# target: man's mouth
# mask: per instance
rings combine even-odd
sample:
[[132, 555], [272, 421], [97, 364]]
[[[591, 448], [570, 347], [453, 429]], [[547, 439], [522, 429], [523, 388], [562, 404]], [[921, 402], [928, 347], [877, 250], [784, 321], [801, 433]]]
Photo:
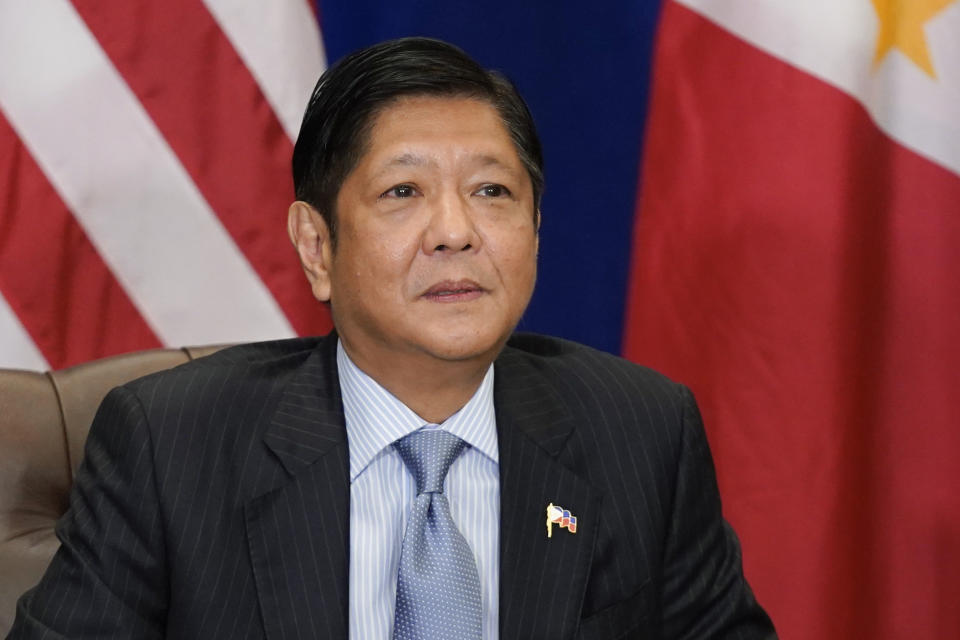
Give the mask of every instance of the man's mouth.
[[464, 279], [455, 281], [450, 280], [439, 282], [433, 285], [421, 295], [425, 299], [436, 302], [462, 302], [472, 300], [479, 297], [484, 293], [484, 289], [480, 285], [473, 281]]

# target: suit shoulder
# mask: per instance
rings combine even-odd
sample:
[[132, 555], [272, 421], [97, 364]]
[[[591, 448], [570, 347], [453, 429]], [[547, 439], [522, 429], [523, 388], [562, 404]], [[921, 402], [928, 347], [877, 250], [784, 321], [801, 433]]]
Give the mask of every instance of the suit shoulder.
[[306, 337], [240, 344], [225, 348], [210, 355], [198, 358], [180, 367], [193, 366], [207, 368], [229, 369], [238, 367], [257, 366], [270, 367], [294, 365], [303, 361], [316, 349], [327, 341], [327, 337]]
[[[673, 464], [678, 458], [687, 418], [695, 404], [686, 387], [651, 369], [581, 344], [543, 336], [519, 335], [504, 349], [494, 383], [511, 390], [502, 394], [515, 404], [536, 406], [539, 413], [552, 416], [553, 420], [567, 419], [574, 425], [564, 459], [571, 468], [593, 478], [596, 474], [589, 468], [599, 460], [620, 456], [639, 461], [647, 452], [656, 451], [666, 466]], [[607, 481], [596, 477], [598, 487]]]
[[274, 341], [249, 343], [232, 346], [172, 368], [154, 373], [132, 381], [122, 386], [143, 399], [159, 396], [176, 395], [182, 402], [203, 401], [210, 394], [220, 394], [225, 387], [244, 389], [244, 393], [252, 393], [265, 386], [275, 387], [275, 383], [289, 377], [327, 338], [294, 338]]
[[573, 341], [531, 333], [516, 333], [508, 342], [505, 357], [521, 359], [549, 377], [561, 378], [588, 391], [603, 391], [606, 395], [620, 390], [633, 398], [638, 393], [644, 395], [651, 394], [675, 397], [683, 392], [685, 387], [653, 369], [637, 364], [623, 358]]

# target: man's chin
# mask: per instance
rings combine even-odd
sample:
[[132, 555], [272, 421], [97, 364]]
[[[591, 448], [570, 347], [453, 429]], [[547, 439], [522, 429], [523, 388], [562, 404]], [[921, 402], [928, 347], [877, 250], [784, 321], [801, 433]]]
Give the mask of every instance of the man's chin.
[[459, 335], [450, 336], [429, 341], [424, 346], [424, 351], [439, 360], [450, 362], [473, 362], [488, 363], [493, 361], [503, 347], [510, 333], [502, 336], [491, 335], [480, 336], [472, 335], [465, 336]]

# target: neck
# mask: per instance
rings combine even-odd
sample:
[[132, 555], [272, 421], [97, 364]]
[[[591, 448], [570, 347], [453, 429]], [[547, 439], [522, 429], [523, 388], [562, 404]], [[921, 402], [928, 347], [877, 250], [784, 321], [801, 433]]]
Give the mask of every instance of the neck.
[[470, 399], [479, 387], [496, 353], [462, 360], [443, 360], [424, 354], [377, 354], [374, 358], [354, 348], [340, 336], [345, 350], [354, 364], [391, 393], [419, 416], [431, 423], [439, 424], [461, 409]]

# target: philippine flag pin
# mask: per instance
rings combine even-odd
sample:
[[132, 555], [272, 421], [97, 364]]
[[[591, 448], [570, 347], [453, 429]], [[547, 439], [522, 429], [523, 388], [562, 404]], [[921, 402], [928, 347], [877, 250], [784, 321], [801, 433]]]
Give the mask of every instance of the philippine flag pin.
[[570, 513], [570, 511], [550, 503], [546, 509], [546, 525], [548, 538], [552, 538], [552, 527], [555, 524], [562, 528], [566, 528], [570, 533], [576, 533], [577, 522], [577, 518]]

